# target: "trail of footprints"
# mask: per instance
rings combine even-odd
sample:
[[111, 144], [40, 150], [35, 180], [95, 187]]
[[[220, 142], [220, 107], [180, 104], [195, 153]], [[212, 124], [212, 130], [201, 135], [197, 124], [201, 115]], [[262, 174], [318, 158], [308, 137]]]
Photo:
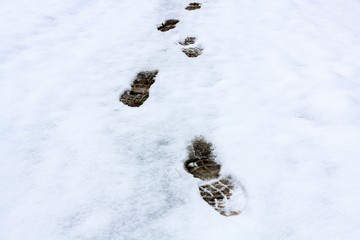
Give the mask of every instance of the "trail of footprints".
[[[246, 199], [245, 191], [241, 184], [237, 182], [230, 176], [223, 176], [221, 173], [221, 165], [216, 161], [216, 157], [213, 152], [214, 150], [212, 143], [208, 142], [203, 136], [194, 138], [188, 148], [188, 158], [184, 163], [185, 170], [193, 176], [197, 181], [200, 194], [203, 200], [224, 216], [232, 216], [240, 214], [245, 205]], [[155, 79], [160, 70], [155, 70], [151, 71], [145, 71], [139, 72], [133, 81], [130, 89], [124, 91], [119, 100], [124, 104], [130, 107], [140, 107], [149, 97], [149, 92], [151, 85], [155, 83]], [[203, 51], [202, 47], [196, 44], [197, 38], [190, 36], [178, 42], [182, 47], [182, 51], [188, 58], [195, 58], [201, 55]], [[180, 21], [176, 19], [169, 19], [157, 27], [158, 31], [165, 32], [175, 28]], [[194, 2], [188, 5], [185, 9], [189, 11], [200, 9], [202, 4]]]

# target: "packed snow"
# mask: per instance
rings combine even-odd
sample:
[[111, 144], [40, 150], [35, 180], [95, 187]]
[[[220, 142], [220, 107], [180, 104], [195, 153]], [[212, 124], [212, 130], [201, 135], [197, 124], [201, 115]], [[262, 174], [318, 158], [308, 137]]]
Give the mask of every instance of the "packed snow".
[[[360, 240], [360, 2], [356, 0], [203, 0], [201, 9], [189, 12], [184, 9], [190, 2], [183, 0], [110, 0], [106, 1], [92, 0], [2, 0], [0, 7], [0, 240], [200, 240], [278, 240], [282, 239], [301, 240]], [[188, 155], [186, 149], [193, 137], [203, 135], [213, 143], [224, 173], [232, 176], [243, 185], [247, 193], [247, 206], [239, 216], [223, 217], [201, 199], [196, 180], [184, 170], [183, 163]], [[119, 102], [119, 96], [127, 89], [138, 72], [159, 69], [148, 100], [139, 108], [131, 108]], [[199, 58], [187, 58], [178, 42], [192, 35], [204, 50]], [[164, 33], [156, 28], [167, 19], [180, 19], [175, 29]]]

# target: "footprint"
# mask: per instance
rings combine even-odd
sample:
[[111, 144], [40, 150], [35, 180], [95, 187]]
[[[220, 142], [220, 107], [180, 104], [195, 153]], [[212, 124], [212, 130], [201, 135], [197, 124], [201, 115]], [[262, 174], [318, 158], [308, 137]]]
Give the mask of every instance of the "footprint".
[[196, 10], [201, 8], [201, 4], [200, 3], [192, 2], [194, 3], [190, 3], [185, 9], [189, 11]]
[[203, 136], [195, 138], [190, 146], [188, 146], [188, 159], [184, 164], [185, 170], [191, 174], [196, 178], [200, 179], [199, 184], [199, 191], [201, 196], [204, 200], [206, 202], [222, 215], [227, 216], [232, 216], [240, 214], [243, 209], [244, 209], [246, 201], [246, 194], [244, 189], [241, 184], [232, 179], [230, 176], [225, 177], [220, 174], [221, 166], [215, 159], [216, 157], [213, 152], [214, 150], [212, 143], [206, 141]]
[[195, 44], [196, 40], [196, 38], [194, 37], [188, 37], [184, 39], [184, 40], [177, 42], [183, 46], [187, 46], [190, 45]]
[[165, 32], [175, 28], [177, 23], [179, 22], [179, 20], [173, 19], [168, 19], [170, 20], [166, 20], [164, 24], [163, 22], [157, 29], [160, 31]]
[[186, 54], [188, 57], [193, 58], [200, 56], [202, 54], [203, 50], [204, 49], [199, 46], [194, 47], [190, 47], [188, 46], [192, 45], [196, 43], [196, 38], [194, 37], [188, 37], [183, 40], [178, 42], [181, 45], [186, 47], [182, 48], [182, 52]]
[[130, 90], [126, 90], [120, 97], [120, 100], [122, 103], [131, 107], [138, 107], [140, 106], [148, 99], [149, 95], [149, 90], [151, 86], [155, 81], [155, 77], [156, 77], [159, 71], [157, 70], [153, 70], [155, 71], [143, 71], [138, 73], [136, 79], [134, 80]]
[[189, 57], [191, 58], [195, 58], [201, 55], [203, 51], [203, 49], [199, 47], [190, 47], [188, 48], [183, 48], [182, 51], [183, 52]]

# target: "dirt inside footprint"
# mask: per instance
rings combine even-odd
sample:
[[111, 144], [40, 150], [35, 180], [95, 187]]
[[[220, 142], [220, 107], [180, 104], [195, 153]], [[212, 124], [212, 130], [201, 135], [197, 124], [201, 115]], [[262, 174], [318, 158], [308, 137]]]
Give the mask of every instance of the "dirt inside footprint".
[[178, 42], [180, 45], [185, 46], [186, 46], [190, 45], [195, 44], [196, 40], [196, 38], [194, 37], [188, 37], [183, 40]]
[[155, 79], [159, 71], [157, 70], [153, 70], [155, 71], [143, 71], [138, 73], [136, 78], [133, 82], [130, 90], [126, 90], [120, 97], [120, 101], [126, 105], [130, 106], [131, 107], [138, 107], [140, 106], [148, 99], [149, 95], [149, 90], [151, 86], [155, 81]]
[[166, 20], [164, 24], [163, 22], [157, 29], [160, 31], [165, 32], [175, 28], [177, 23], [179, 23], [179, 20], [173, 19], [168, 19], [170, 20]]
[[192, 143], [188, 148], [188, 160], [184, 164], [185, 169], [196, 178], [203, 180], [209, 180], [218, 178], [220, 175], [221, 165], [215, 161], [215, 156], [213, 152], [213, 147], [212, 143], [208, 142], [201, 136], [195, 138]]
[[189, 11], [196, 10], [201, 8], [201, 4], [196, 2], [192, 2], [194, 3], [190, 3], [185, 9]]
[[190, 47], [188, 48], [183, 48], [182, 51], [184, 53], [189, 57], [191, 58], [195, 58], [201, 55], [203, 51], [203, 49], [199, 47]]
[[246, 204], [246, 194], [244, 189], [240, 183], [235, 181], [229, 176], [224, 177], [220, 173], [221, 169], [221, 165], [215, 161], [216, 157], [214, 153], [214, 148], [211, 142], [206, 141], [204, 137], [200, 136], [195, 138], [188, 147], [188, 159], [184, 162], [184, 167], [186, 171], [193, 175], [193, 177], [198, 178], [199, 190], [201, 196], [205, 202], [206, 202], [222, 215], [227, 216], [234, 216], [240, 214]]

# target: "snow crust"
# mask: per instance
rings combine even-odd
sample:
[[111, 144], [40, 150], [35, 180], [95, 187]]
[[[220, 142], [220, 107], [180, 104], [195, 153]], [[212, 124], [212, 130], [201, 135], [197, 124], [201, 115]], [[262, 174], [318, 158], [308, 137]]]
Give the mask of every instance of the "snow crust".
[[[298, 239], [355, 240], [360, 239], [360, 180], [360, 2], [356, 0], [280, 0], [276, 1], [254, 0], [203, 0], [201, 9], [189, 12], [184, 10], [189, 2], [182, 0], [124, 0], [120, 1], [70, 0], [0, 1], [0, 240], [63, 240], [70, 239], [169, 240], [216, 239], [237, 240], [241, 239], [262, 240]], [[228, 218], [221, 216], [201, 199], [195, 179], [183, 169], [187, 146], [193, 137], [201, 134], [213, 143], [224, 172], [239, 180], [248, 194], [247, 207], [240, 216]], [[139, 108], [129, 108], [118, 101], [119, 95], [128, 87], [138, 71], [160, 69], [147, 101]], [[188, 36], [195, 36], [204, 49], [203, 54], [196, 59], [186, 58], [177, 42]], [[156, 26], [170, 17], [181, 20], [175, 29], [165, 33], [157, 31]]]

